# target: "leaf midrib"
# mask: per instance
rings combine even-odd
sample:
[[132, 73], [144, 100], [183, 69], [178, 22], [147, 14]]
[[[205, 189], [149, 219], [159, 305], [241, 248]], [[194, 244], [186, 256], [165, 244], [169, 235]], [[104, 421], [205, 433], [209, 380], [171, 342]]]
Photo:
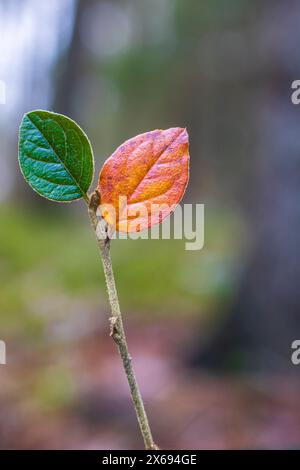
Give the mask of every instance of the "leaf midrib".
[[[130, 200], [135, 192], [136, 192], [138, 188], [145, 179], [154, 166], [156, 165], [161, 157], [170, 146], [171, 145], [175, 143], [180, 136], [185, 130], [186, 129], [180, 129], [179, 133], [176, 136], [173, 140], [173, 141], [166, 145], [159, 153], [157, 157], [147, 170], [147, 171], [140, 180], [135, 187], [128, 196], [128, 202], [130, 205]], [[140, 147], [139, 145], [137, 148]]]
[[[34, 123], [29, 115], [27, 115], [27, 117], [31, 123], [40, 133], [48, 144], [50, 148], [53, 152], [66, 171], [79, 189], [83, 197], [87, 196], [86, 192], [84, 192], [80, 185], [61, 159], [58, 155], [53, 147], [41, 130], [38, 126]], [[66, 144], [66, 136], [64, 128], [56, 121], [54, 122], [62, 129], [64, 136], [65, 142]], [[66, 152], [67, 150], [67, 144], [66, 146]]]

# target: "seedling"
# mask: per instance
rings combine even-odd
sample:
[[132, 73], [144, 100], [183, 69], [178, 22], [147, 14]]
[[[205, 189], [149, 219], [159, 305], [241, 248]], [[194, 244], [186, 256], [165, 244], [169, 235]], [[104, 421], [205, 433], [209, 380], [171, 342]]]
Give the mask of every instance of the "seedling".
[[146, 449], [158, 449], [153, 439], [143, 401], [134, 372], [127, 344], [110, 255], [111, 240], [115, 232], [135, 233], [151, 227], [155, 224], [159, 223], [173, 211], [182, 198], [188, 181], [189, 167], [188, 135], [186, 129], [174, 128], [144, 133], [126, 141], [106, 160], [100, 173], [97, 188], [88, 196], [94, 173], [94, 161], [93, 152], [88, 137], [74, 121], [63, 115], [37, 109], [24, 115], [20, 128], [19, 145], [19, 164], [24, 177], [30, 186], [43, 197], [58, 202], [69, 202], [83, 198], [86, 203], [92, 227], [95, 232], [103, 266], [111, 310], [109, 319], [110, 333], [118, 348], [128, 382], [137, 418]]

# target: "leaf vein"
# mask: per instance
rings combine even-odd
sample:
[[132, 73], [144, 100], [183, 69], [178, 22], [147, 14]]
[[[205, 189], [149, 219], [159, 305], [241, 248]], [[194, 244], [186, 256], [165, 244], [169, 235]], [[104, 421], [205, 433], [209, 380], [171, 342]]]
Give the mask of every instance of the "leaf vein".
[[[72, 179], [77, 187], [78, 187], [80, 191], [83, 196], [86, 196], [86, 194], [81, 187], [79, 183], [68, 169], [62, 160], [57, 154], [53, 147], [48, 140], [39, 127], [33, 122], [31, 118], [27, 115], [27, 116], [29, 120], [32, 124], [39, 132], [43, 137], [48, 144], [50, 148], [53, 152], [54, 154], [61, 163], [63, 167], [64, 167], [66, 171]], [[56, 121], [55, 122], [62, 130], [65, 139], [66, 141], [66, 137], [64, 128]]]
[[180, 128], [180, 130], [178, 134], [172, 142], [172, 143], [165, 146], [165, 147], [158, 155], [156, 159], [151, 165], [147, 171], [147, 172], [141, 179], [137, 184], [133, 191], [128, 195], [128, 203], [130, 203], [130, 200], [133, 196], [136, 191], [140, 185], [145, 179], [147, 175], [156, 164], [163, 154], [168, 148], [170, 145], [175, 143], [178, 138], [182, 133], [183, 132]]

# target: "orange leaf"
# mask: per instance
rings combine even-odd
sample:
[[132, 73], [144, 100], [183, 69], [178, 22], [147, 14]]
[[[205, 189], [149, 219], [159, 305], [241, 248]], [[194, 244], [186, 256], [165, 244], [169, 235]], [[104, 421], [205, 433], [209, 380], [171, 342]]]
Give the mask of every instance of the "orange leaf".
[[[128, 140], [119, 147], [105, 163], [100, 173], [98, 187], [101, 197], [101, 214], [109, 224], [114, 226], [118, 231], [129, 232], [138, 232], [160, 222], [172, 212], [180, 201], [187, 185], [189, 174], [189, 149], [188, 134], [185, 128], [171, 128], [167, 130], [156, 130], [142, 134]], [[112, 207], [115, 212], [115, 217], [110, 209]]]

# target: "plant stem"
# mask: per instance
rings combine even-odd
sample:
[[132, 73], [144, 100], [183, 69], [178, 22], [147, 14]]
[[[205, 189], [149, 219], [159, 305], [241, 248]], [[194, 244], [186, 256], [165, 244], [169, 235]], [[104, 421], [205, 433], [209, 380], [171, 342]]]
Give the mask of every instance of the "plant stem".
[[111, 315], [109, 319], [110, 325], [110, 334], [117, 346], [121, 357], [124, 369], [128, 382], [134, 407], [142, 436], [144, 441], [145, 448], [154, 450], [158, 448], [154, 442], [148, 420], [143, 401], [135, 375], [130, 354], [128, 349], [118, 297], [115, 282], [110, 255], [110, 239], [105, 234], [101, 236], [97, 233], [97, 229], [99, 222], [96, 212], [100, 202], [100, 195], [96, 190], [90, 198], [89, 207], [89, 214], [92, 226], [95, 231], [100, 252], [105, 276], [108, 294], [111, 310]]

